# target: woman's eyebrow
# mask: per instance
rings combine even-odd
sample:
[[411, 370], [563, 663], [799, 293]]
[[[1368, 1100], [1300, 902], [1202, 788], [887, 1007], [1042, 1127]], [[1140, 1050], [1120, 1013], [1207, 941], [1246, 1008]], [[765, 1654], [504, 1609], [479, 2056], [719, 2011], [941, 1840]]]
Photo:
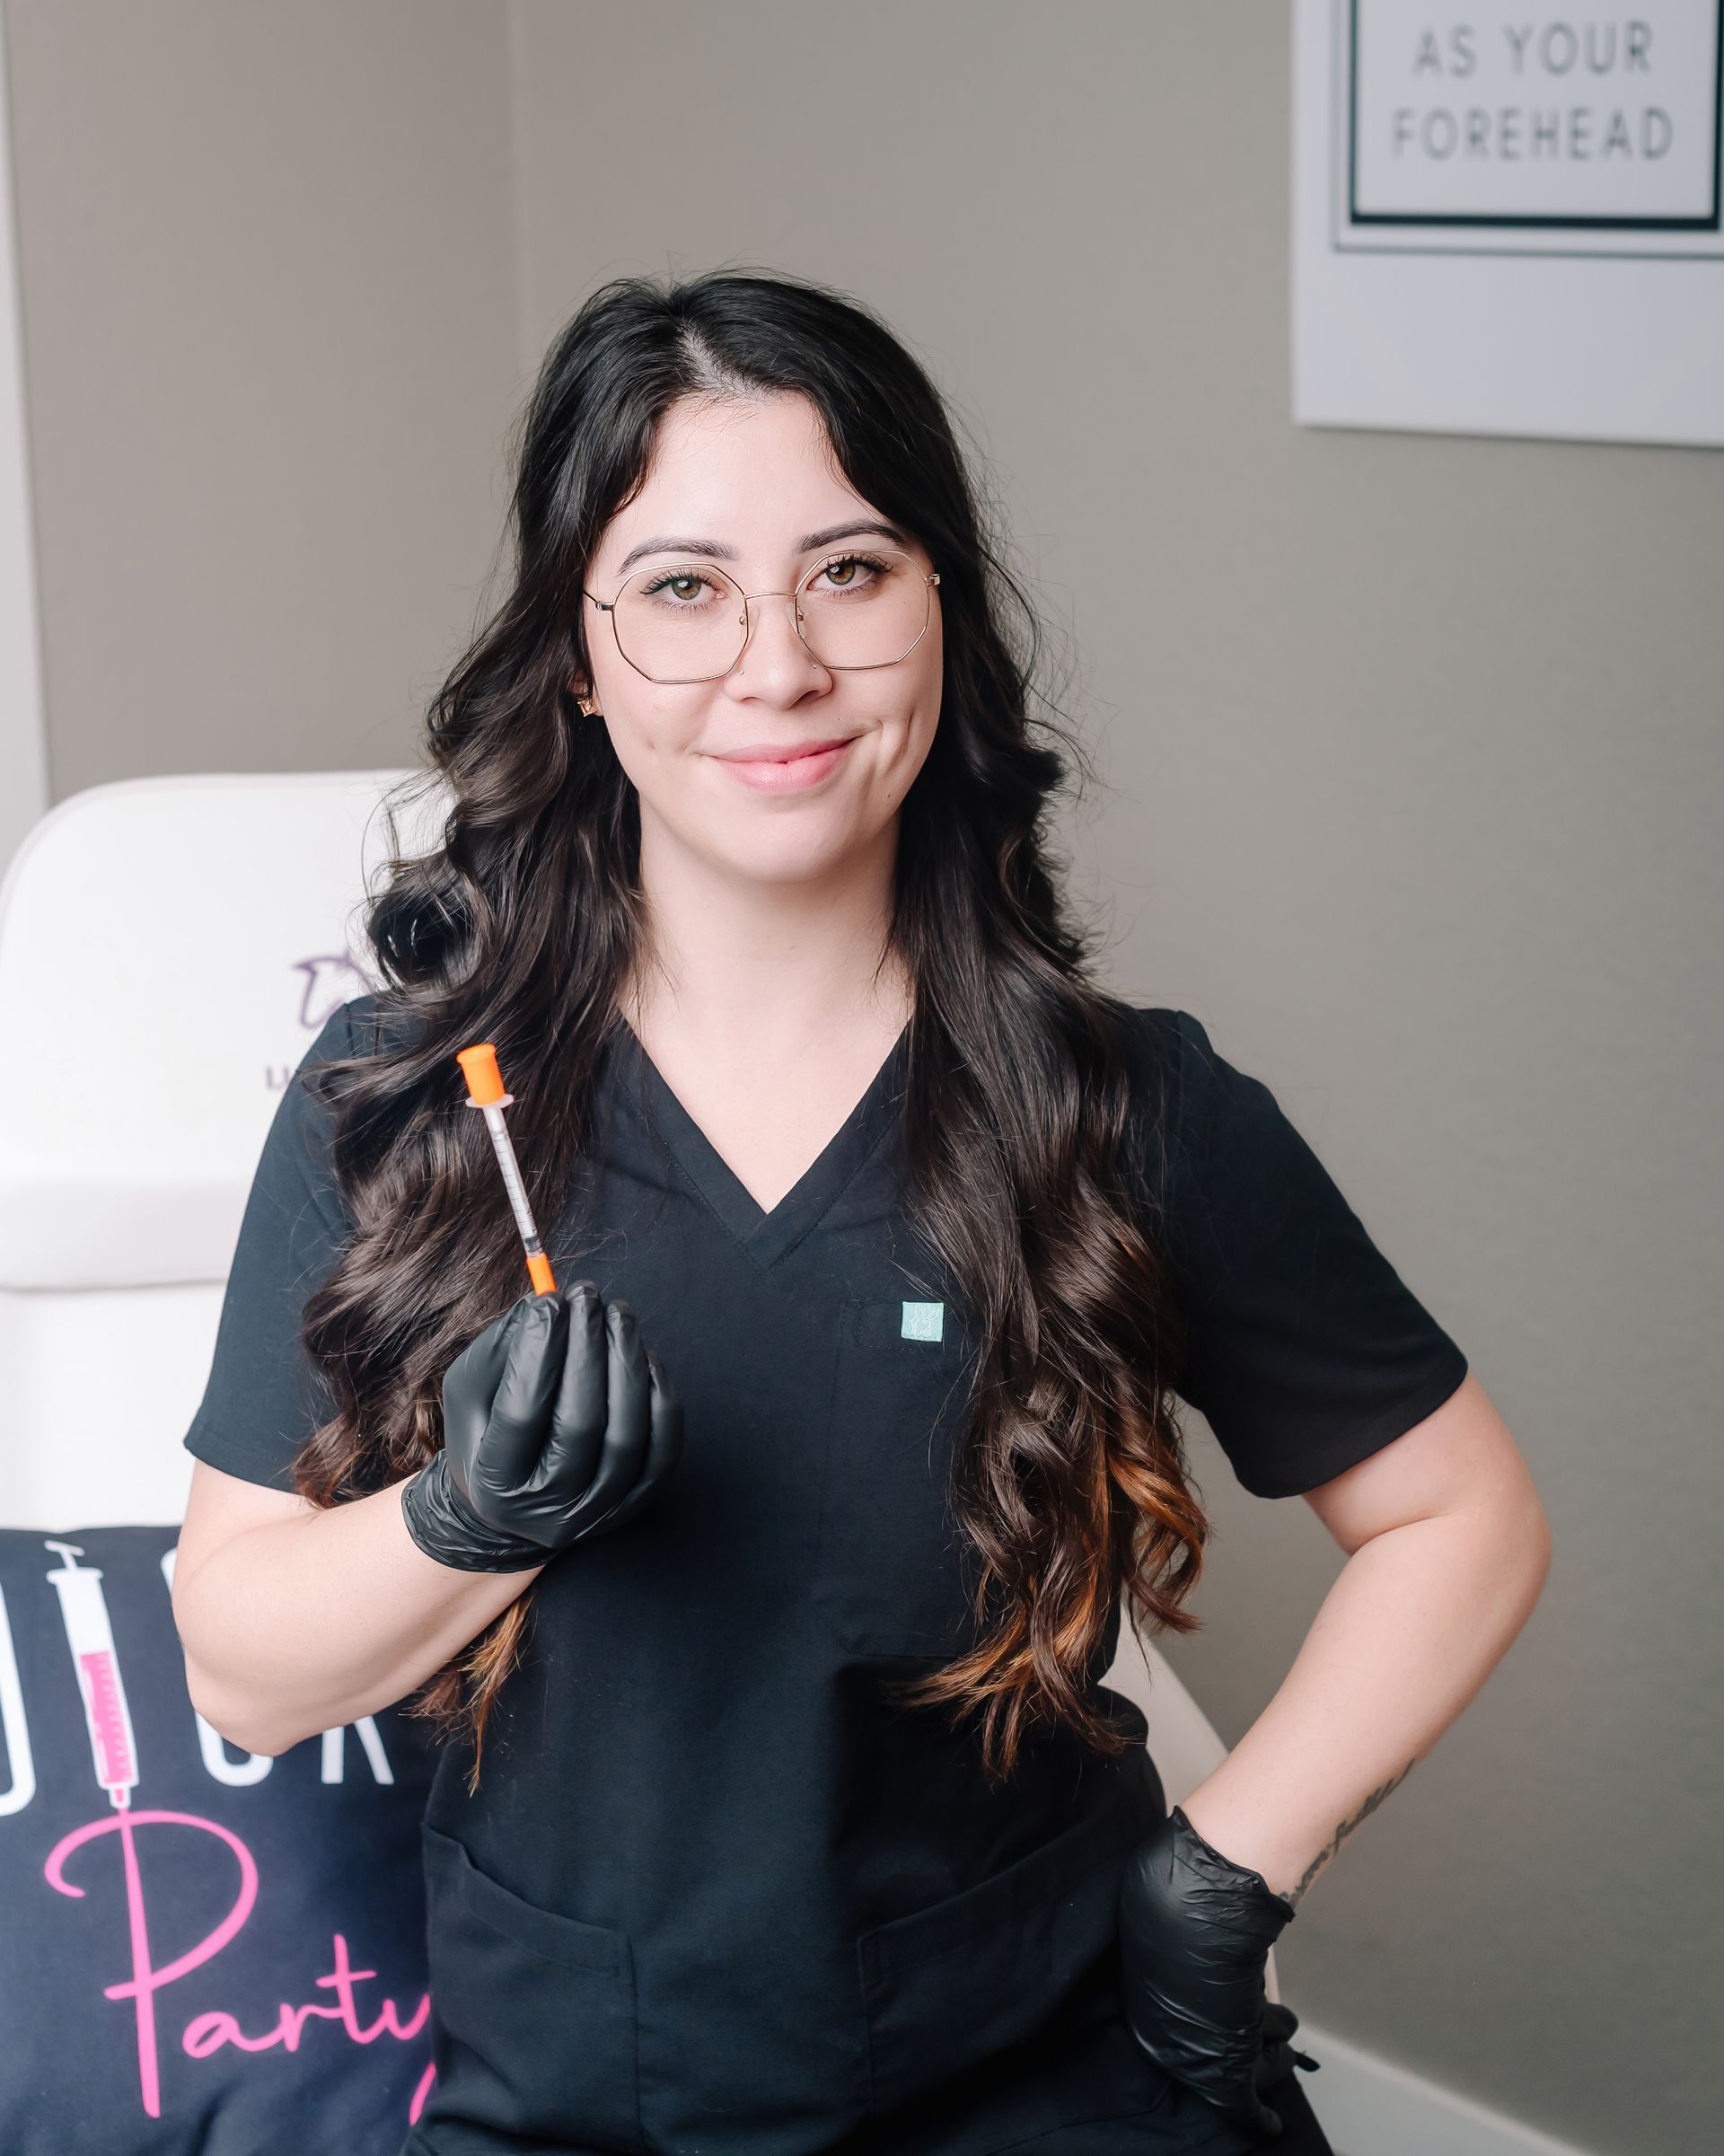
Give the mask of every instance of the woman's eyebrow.
[[[737, 550], [723, 542], [674, 536], [661, 536], [639, 543], [623, 559], [617, 573], [622, 575], [638, 560], [659, 552], [693, 553], [721, 560], [736, 560]], [[806, 535], [799, 541], [796, 550], [801, 554], [852, 536], [876, 535], [905, 547], [910, 543], [906, 534], [889, 524], [877, 521], [845, 522]]]

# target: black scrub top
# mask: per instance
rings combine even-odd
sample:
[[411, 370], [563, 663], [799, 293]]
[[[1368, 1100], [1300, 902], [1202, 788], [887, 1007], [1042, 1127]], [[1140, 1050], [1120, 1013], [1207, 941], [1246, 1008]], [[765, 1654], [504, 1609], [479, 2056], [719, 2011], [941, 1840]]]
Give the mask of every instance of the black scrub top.
[[[770, 1212], [755, 1203], [626, 1029], [605, 1052], [594, 1143], [548, 1245], [560, 1283], [585, 1276], [631, 1305], [685, 1401], [686, 1448], [676, 1475], [626, 1531], [565, 1552], [538, 1576], [525, 1656], [493, 1703], [477, 1796], [465, 1791], [471, 1747], [449, 1745], [424, 1822], [435, 2086], [400, 2156], [633, 2151], [687, 2156], [797, 2156], [875, 2147], [902, 2156], [981, 2156], [1033, 2140], [1037, 2156], [1200, 2149], [1231, 2156], [1259, 2145], [1150, 2064], [1119, 2017], [1114, 1899], [1126, 1852], [1166, 1810], [1137, 1706], [1100, 1685], [1119, 1644], [1119, 1610], [1091, 1669], [1095, 1702], [1131, 1739], [1111, 1761], [1062, 1730], [1033, 1734], [1006, 1789], [987, 1785], [974, 1728], [886, 1700], [881, 1680], [926, 1672], [973, 1641], [969, 1567], [944, 1505], [946, 1467], [963, 1425], [976, 1345], [962, 1298], [902, 1210], [898, 1117], [907, 1034], [817, 1160]], [[1432, 1412], [1466, 1375], [1463, 1352], [1407, 1289], [1265, 1086], [1228, 1065], [1189, 1013], [1154, 1008], [1128, 1013], [1134, 1075], [1173, 1110], [1153, 1176], [1189, 1339], [1182, 1395], [1202, 1412], [1245, 1489], [1280, 1497], [1324, 1483]], [[307, 1068], [374, 1043], [369, 995], [332, 1016], [286, 1089], [260, 1158], [232, 1267], [207, 1388], [185, 1445], [234, 1475], [287, 1490], [294, 1452], [330, 1404], [296, 1337], [301, 1308], [350, 1231], [328, 1163], [325, 1113], [300, 1081]], [[1276, 2093], [1290, 2125], [1281, 2151], [1326, 2148], [1293, 2075]]]

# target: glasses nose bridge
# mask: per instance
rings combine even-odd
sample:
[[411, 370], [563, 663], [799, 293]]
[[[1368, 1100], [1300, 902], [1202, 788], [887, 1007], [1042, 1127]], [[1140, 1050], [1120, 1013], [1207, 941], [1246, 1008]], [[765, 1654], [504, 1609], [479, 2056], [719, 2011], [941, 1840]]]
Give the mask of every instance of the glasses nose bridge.
[[796, 643], [820, 664], [802, 631], [799, 602], [801, 586], [787, 590], [750, 594], [739, 592], [743, 612], [743, 637], [741, 645], [732, 664], [732, 670], [740, 665], [752, 642], [755, 619], [749, 612], [751, 602], [781, 597], [788, 601], [792, 632]]

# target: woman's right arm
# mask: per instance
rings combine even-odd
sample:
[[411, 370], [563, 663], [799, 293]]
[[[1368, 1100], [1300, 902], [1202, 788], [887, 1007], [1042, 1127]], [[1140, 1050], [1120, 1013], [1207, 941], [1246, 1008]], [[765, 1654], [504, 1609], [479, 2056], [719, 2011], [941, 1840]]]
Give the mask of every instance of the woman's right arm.
[[432, 1560], [410, 1536], [401, 1516], [402, 1483], [325, 1509], [292, 1494], [247, 1481], [197, 1460], [175, 1562], [172, 1597], [193, 1706], [229, 1742], [254, 1753], [277, 1756], [307, 1737], [352, 1721], [407, 1697], [486, 1628], [538, 1575], [540, 1568], [503, 1572], [459, 1570]]
[[623, 1300], [604, 1303], [592, 1280], [559, 1290], [523, 1295], [462, 1350], [442, 1379], [444, 1443], [422, 1470], [381, 1491], [325, 1509], [198, 1462], [175, 1562], [173, 1604], [193, 1705], [223, 1736], [250, 1750], [276, 1756], [303, 1738], [398, 1702], [439, 1669], [506, 1608], [554, 1555], [632, 1520], [674, 1471], [682, 1448], [682, 1405], [666, 1370], [640, 1338], [635, 1311]]

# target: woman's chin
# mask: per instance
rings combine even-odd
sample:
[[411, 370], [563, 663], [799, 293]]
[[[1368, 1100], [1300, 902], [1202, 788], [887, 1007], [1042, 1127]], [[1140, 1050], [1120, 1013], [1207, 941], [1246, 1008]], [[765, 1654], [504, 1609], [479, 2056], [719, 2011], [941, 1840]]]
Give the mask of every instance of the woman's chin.
[[815, 884], [840, 872], [860, 849], [853, 823], [847, 817], [811, 814], [805, 817], [750, 819], [751, 827], [729, 832], [720, 863], [726, 873], [739, 881], [787, 885]]

